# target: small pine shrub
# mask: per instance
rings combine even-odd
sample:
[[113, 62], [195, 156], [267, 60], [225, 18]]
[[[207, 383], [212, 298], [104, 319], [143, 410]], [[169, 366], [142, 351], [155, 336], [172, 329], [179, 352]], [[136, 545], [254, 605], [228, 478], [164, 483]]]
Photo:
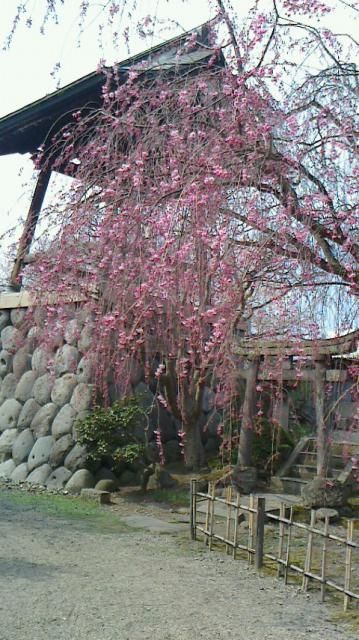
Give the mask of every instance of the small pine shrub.
[[90, 415], [76, 423], [76, 428], [79, 443], [87, 447], [88, 466], [94, 467], [99, 463], [107, 463], [115, 473], [120, 473], [127, 464], [141, 466], [145, 466], [145, 444], [135, 435], [135, 430], [141, 418], [145, 415], [143, 410], [139, 405], [135, 397], [125, 397], [107, 408], [96, 406]]

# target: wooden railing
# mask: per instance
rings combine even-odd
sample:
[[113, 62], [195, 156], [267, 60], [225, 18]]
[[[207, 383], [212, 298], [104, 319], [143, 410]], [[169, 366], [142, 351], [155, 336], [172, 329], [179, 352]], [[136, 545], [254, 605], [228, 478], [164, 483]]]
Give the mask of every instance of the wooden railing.
[[[322, 529], [316, 523], [316, 510], [310, 510], [310, 523], [295, 520], [294, 507], [282, 500], [279, 505], [278, 514], [266, 510], [266, 496], [249, 496], [248, 505], [232, 487], [228, 487], [224, 496], [216, 496], [214, 484], [210, 482], [206, 493], [197, 490], [197, 480], [192, 480], [191, 485], [191, 512], [190, 523], [191, 539], [196, 540], [200, 534], [210, 550], [216, 545], [224, 546], [226, 552], [235, 558], [242, 552], [250, 565], [254, 563], [257, 570], [269, 565], [276, 566], [276, 575], [288, 582], [290, 572], [299, 576], [302, 590], [307, 591], [310, 586], [320, 585], [321, 600], [324, 601], [328, 589], [343, 594], [343, 607], [346, 612], [350, 601], [359, 601], [359, 540], [354, 540], [355, 525], [359, 520], [347, 519], [346, 536], [340, 536], [333, 532], [333, 528], [329, 523], [329, 512], [325, 515]], [[331, 574], [334, 566], [342, 573], [342, 580]], [[204, 511], [199, 511], [200, 505], [205, 505]], [[329, 544], [335, 545], [330, 551]], [[298, 554], [298, 549], [306, 552]], [[201, 515], [204, 522], [200, 522]], [[274, 524], [277, 530], [273, 531]]]

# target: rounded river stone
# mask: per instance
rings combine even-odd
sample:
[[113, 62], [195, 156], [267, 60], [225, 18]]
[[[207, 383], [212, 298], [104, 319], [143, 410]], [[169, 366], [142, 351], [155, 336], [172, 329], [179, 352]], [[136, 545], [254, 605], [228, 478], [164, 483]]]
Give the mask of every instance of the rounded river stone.
[[48, 403], [39, 409], [39, 410], [33, 419], [30, 426], [31, 430], [35, 433], [35, 437], [39, 438], [46, 435], [50, 433], [50, 428], [54, 418], [59, 408], [54, 403]]
[[77, 415], [76, 411], [74, 409], [70, 404], [65, 404], [60, 410], [56, 416], [53, 422], [52, 427], [52, 434], [55, 438], [59, 438], [64, 435], [71, 433], [74, 421]]
[[47, 463], [49, 458], [50, 454], [55, 442], [53, 436], [45, 436], [41, 437], [36, 441], [31, 450], [28, 457], [28, 466], [30, 472], [35, 468]]
[[27, 400], [22, 408], [18, 419], [17, 426], [18, 429], [24, 429], [29, 427], [33, 419], [40, 408], [40, 406], [33, 398], [29, 398], [31, 399]]
[[73, 392], [77, 384], [77, 378], [75, 374], [71, 373], [68, 373], [55, 380], [53, 388], [52, 387], [51, 398], [52, 402], [61, 407], [66, 404], [69, 403]]
[[51, 398], [51, 393], [54, 383], [54, 379], [51, 375], [47, 373], [39, 377], [34, 384], [33, 389], [33, 396], [36, 401], [39, 405], [44, 405], [50, 402]]
[[7, 429], [12, 429], [16, 428], [18, 419], [22, 406], [18, 401], [13, 398], [9, 398], [3, 403], [0, 408], [0, 431], [4, 431]]
[[33, 434], [30, 429], [24, 429], [16, 438], [13, 444], [12, 449], [12, 457], [14, 460], [16, 465], [18, 465], [27, 459], [34, 445], [34, 439]]
[[33, 386], [36, 379], [36, 373], [33, 371], [26, 371], [21, 377], [16, 387], [15, 392], [15, 399], [16, 399], [24, 403], [32, 397]]

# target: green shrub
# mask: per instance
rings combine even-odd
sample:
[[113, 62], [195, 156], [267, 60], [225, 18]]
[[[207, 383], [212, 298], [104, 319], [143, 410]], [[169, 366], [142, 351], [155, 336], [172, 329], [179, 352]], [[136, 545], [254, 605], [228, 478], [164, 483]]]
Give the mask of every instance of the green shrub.
[[145, 415], [143, 410], [139, 405], [135, 397], [124, 397], [108, 408], [100, 407], [95, 407], [91, 414], [82, 420], [76, 421], [76, 428], [79, 443], [86, 446], [88, 454], [88, 463], [90, 467], [94, 467], [99, 463], [107, 463], [115, 473], [121, 473], [126, 464], [142, 466], [145, 464], [145, 444], [134, 434], [141, 418]]

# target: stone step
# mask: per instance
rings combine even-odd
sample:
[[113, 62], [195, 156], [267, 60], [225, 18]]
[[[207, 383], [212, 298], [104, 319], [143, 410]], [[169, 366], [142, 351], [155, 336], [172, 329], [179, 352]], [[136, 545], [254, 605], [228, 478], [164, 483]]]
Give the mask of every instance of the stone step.
[[[298, 464], [309, 466], [313, 465], [314, 466], [316, 462], [317, 452], [310, 452], [306, 451], [301, 453], [298, 457]], [[331, 466], [340, 469], [344, 469], [348, 459], [348, 455], [331, 454]], [[349, 454], [349, 457], [351, 457], [351, 454]]]
[[296, 495], [301, 495], [301, 491], [302, 487], [306, 485], [307, 481], [301, 478], [272, 476], [271, 481], [271, 489], [277, 492], [282, 492], [287, 494]]
[[[313, 479], [316, 475], [316, 465], [310, 464], [312, 465], [306, 464], [294, 464], [290, 471], [290, 476], [302, 478], [302, 479], [307, 480]], [[335, 478], [342, 472], [343, 468], [330, 468], [330, 476]]]

